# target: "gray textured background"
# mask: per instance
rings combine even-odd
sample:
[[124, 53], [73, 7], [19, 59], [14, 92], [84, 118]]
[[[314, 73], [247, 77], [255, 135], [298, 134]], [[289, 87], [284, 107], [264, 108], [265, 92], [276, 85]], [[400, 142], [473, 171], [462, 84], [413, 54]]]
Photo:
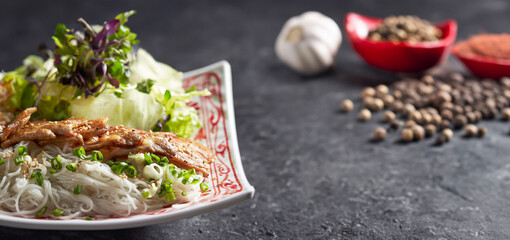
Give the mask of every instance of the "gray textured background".
[[[396, 75], [369, 68], [357, 57], [344, 37], [334, 70], [314, 78], [302, 78], [284, 66], [277, 60], [273, 51], [274, 40], [286, 19], [308, 10], [319, 10], [343, 25], [344, 13], [351, 11], [382, 17], [393, 14], [414, 14], [433, 21], [455, 18], [459, 24], [459, 40], [476, 33], [509, 31], [510, 6], [508, 1], [298, 1], [256, 1], [196, 2], [144, 1], [63, 1], [43, 2], [13, 1], [3, 2], [0, 17], [0, 65], [6, 71], [18, 66], [26, 55], [36, 52], [38, 44], [45, 41], [48, 45], [56, 23], [61, 22], [73, 27], [75, 18], [82, 17], [92, 23], [102, 23], [121, 11], [136, 9], [139, 13], [130, 19], [129, 25], [139, 36], [142, 45], [158, 59], [182, 71], [187, 71], [224, 59], [231, 63], [233, 72], [235, 108], [240, 148], [247, 177], [257, 190], [254, 199], [223, 210], [179, 221], [146, 227], [116, 231], [84, 232], [62, 231], [32, 231], [0, 227], [0, 239], [154, 239], [177, 238], [190, 239], [297, 238], [310, 239], [509, 239], [510, 235], [508, 225], [510, 218], [510, 170], [508, 124], [496, 121], [481, 123], [489, 127], [489, 135], [482, 140], [468, 140], [455, 136], [451, 143], [440, 147], [431, 147], [432, 140], [404, 145], [397, 143], [398, 135], [392, 132], [385, 142], [374, 144], [369, 142], [373, 129], [379, 125], [380, 113], [366, 124], [355, 121], [357, 113], [343, 114], [338, 112], [339, 101], [351, 97], [359, 110], [359, 92], [362, 87], [395, 80]], [[463, 69], [453, 58], [442, 66], [446, 69]]]

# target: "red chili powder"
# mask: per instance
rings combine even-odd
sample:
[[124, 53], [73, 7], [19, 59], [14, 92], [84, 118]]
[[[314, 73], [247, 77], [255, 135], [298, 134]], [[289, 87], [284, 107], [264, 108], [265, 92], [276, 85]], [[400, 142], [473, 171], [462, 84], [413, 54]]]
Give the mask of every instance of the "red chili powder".
[[470, 37], [467, 41], [457, 43], [455, 47], [458, 52], [462, 54], [472, 54], [485, 57], [497, 59], [510, 59], [510, 34], [481, 34]]

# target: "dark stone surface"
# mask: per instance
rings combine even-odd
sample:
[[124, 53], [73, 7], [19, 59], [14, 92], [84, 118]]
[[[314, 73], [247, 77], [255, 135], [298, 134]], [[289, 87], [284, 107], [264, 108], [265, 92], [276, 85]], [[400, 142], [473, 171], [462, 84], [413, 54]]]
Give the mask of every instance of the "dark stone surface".
[[[19, 1], [3, 2], [0, 17], [0, 66], [7, 71], [16, 67], [26, 55], [36, 52], [37, 45], [43, 40], [50, 45], [50, 37], [57, 22], [73, 25], [74, 18], [83, 17], [93, 23], [101, 23], [123, 10], [136, 9], [140, 12], [130, 20], [131, 29], [138, 34], [142, 45], [158, 59], [184, 72], [224, 59], [232, 63], [236, 117], [241, 154], [248, 178], [258, 191], [253, 199], [229, 208], [179, 221], [147, 227], [115, 231], [84, 232], [64, 231], [33, 231], [0, 227], [0, 239], [164, 239], [168, 238], [201, 239], [283, 238], [296, 239], [509, 239], [510, 176], [508, 124], [495, 121], [482, 123], [489, 127], [489, 134], [481, 140], [465, 140], [456, 135], [450, 144], [431, 148], [432, 139], [405, 145], [397, 143], [398, 135], [392, 132], [386, 141], [376, 144], [370, 142], [371, 135], [381, 117], [379, 113], [368, 123], [356, 122], [356, 113], [342, 114], [338, 112], [339, 102], [345, 98], [353, 98], [359, 111], [359, 91], [362, 87], [391, 82], [398, 76], [367, 67], [352, 50], [348, 42], [344, 41], [338, 55], [334, 70], [314, 78], [303, 78], [287, 68], [276, 59], [273, 49], [274, 40], [286, 19], [308, 10], [318, 10], [330, 16], [342, 25], [345, 13], [351, 11], [382, 17], [393, 14], [414, 14], [433, 21], [455, 18], [459, 24], [459, 40], [480, 32], [508, 32], [510, 5], [508, 1], [311, 1], [303, 2], [257, 1], [200, 2], [132, 1], [115, 2], [111, 1], [56, 1], [52, 3]], [[446, 69], [463, 69], [453, 58], [442, 66]]]

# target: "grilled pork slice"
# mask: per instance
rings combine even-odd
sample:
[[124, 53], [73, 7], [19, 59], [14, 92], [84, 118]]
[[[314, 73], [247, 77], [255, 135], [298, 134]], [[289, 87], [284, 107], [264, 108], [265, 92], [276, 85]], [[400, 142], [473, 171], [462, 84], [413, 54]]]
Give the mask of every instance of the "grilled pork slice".
[[214, 157], [211, 151], [202, 145], [198, 143], [188, 139], [178, 137], [175, 133], [146, 131], [120, 126], [111, 126], [107, 125], [107, 118], [103, 118], [94, 120], [89, 120], [73, 118], [61, 121], [42, 121], [28, 122], [32, 113], [36, 112], [37, 108], [30, 108], [25, 110], [12, 122], [0, 129], [0, 142], [2, 147], [5, 148], [23, 141], [30, 141], [42, 146], [50, 144], [57, 145], [61, 147], [66, 145], [75, 148], [82, 146], [88, 152], [95, 150], [101, 151], [104, 156], [104, 161], [120, 159], [125, 159], [129, 154], [144, 153], [152, 153], [159, 156], [168, 158], [170, 162], [181, 168], [190, 169], [192, 168], [206, 177], [208, 176], [208, 163], [212, 161]]

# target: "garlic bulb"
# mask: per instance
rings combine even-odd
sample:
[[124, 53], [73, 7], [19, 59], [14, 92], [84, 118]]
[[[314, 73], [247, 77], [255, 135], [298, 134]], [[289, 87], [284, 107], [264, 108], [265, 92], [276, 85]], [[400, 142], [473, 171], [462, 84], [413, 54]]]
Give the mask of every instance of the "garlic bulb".
[[341, 34], [340, 29], [334, 20], [318, 12], [311, 11], [291, 18], [286, 22], [276, 40], [275, 49], [277, 55], [282, 61], [301, 74], [310, 76], [321, 72], [330, 68], [333, 64], [335, 56], [341, 43]]

